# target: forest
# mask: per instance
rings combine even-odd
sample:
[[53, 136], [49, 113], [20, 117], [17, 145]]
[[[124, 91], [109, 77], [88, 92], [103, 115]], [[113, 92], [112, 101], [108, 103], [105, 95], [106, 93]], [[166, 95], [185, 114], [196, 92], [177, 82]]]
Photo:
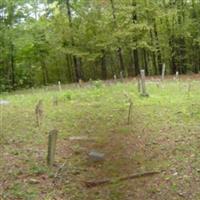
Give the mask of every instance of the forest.
[[200, 100], [200, 0], [38, 0], [0, 0], [0, 200], [183, 200], [200, 200]]
[[59, 82], [66, 83], [78, 82], [80, 79], [84, 81], [104, 79], [112, 79], [114, 75], [118, 77], [122, 74], [126, 77], [133, 77], [139, 74], [140, 69], [145, 69], [147, 75], [156, 75], [161, 74], [163, 62], [166, 64], [166, 70], [168, 74], [174, 74], [178, 70], [180, 74], [193, 73], [198, 73], [200, 66], [200, 0], [194, 0], [91, 0], [61, 0], [57, 1], [51, 0], [1, 0], [0, 7], [0, 91], [7, 91], [20, 88], [27, 88], [44, 85], [54, 84]]

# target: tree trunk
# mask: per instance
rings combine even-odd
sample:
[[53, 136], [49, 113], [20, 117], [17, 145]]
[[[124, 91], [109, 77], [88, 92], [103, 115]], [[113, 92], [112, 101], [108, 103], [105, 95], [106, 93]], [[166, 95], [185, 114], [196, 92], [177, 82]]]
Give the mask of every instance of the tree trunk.
[[134, 63], [135, 69], [135, 76], [139, 75], [140, 73], [139, 60], [138, 50], [136, 49], [137, 50], [133, 50]]
[[147, 75], [149, 75], [148, 65], [147, 54], [145, 49], [143, 49], [144, 65], [146, 74]]
[[15, 66], [14, 51], [14, 46], [12, 42], [11, 45], [10, 54], [10, 58], [11, 72], [11, 80], [12, 88], [15, 89]]
[[129, 52], [130, 56], [130, 62], [128, 70], [128, 75], [132, 77], [135, 75], [135, 71], [134, 68], [135, 70], [134, 65], [134, 61], [133, 52], [131, 48], [130, 50], [130, 54]]
[[43, 83], [44, 85], [48, 85], [49, 79], [48, 72], [45, 61], [43, 60], [41, 60], [41, 64], [43, 77]]
[[157, 56], [158, 66], [159, 74], [163, 73], [162, 72], [162, 66], [163, 62], [162, 64], [162, 58], [160, 48], [158, 35], [156, 22], [154, 20], [154, 33], [156, 42], [156, 46], [157, 54], [156, 52]]
[[107, 78], [107, 72], [106, 61], [106, 57], [105, 50], [102, 50], [101, 66], [101, 71], [102, 75], [101, 75], [103, 80], [106, 80]]
[[[81, 69], [80, 62], [76, 56], [74, 55], [73, 54], [73, 59], [75, 71], [75, 78], [77, 83], [80, 79], [82, 79], [81, 74]], [[72, 17], [70, 5], [70, 0], [66, 0], [67, 9], [67, 13], [69, 22], [70, 29], [72, 30], [73, 25], [72, 22]], [[72, 34], [71, 37], [71, 43], [74, 48], [75, 44], [74, 39]]]
[[[138, 51], [139, 50], [135, 49], [133, 51], [134, 62], [135, 70], [135, 76], [139, 75], [140, 73], [139, 58]], [[132, 20], [135, 25], [137, 22], [137, 15], [133, 10], [132, 15]], [[132, 0], [132, 6], [134, 7], [138, 6], [137, 5], [135, 0]]]
[[170, 24], [168, 18], [166, 18], [166, 24], [168, 32], [169, 38], [169, 46], [171, 49], [171, 73], [173, 74], [177, 73], [175, 72], [180, 70], [177, 68], [175, 57], [175, 41], [174, 37], [173, 30], [170, 30]]
[[[158, 71], [156, 59], [156, 55], [154, 51], [152, 53], [152, 61], [154, 70], [154, 74], [157, 75], [158, 75]], [[150, 31], [151, 43], [152, 46], [155, 46], [154, 41], [153, 33], [151, 29]]]
[[71, 70], [72, 66], [71, 68], [71, 63], [70, 58], [71, 60], [70, 55], [66, 55], [67, 69], [65, 76], [68, 81], [69, 79], [69, 82], [73, 82], [73, 75]]
[[123, 59], [122, 50], [121, 48], [118, 49], [118, 53], [120, 64], [120, 68], [121, 72], [123, 72], [124, 74], [125, 70], [124, 61]]
[[[118, 47], [117, 52], [119, 59], [120, 67], [120, 71], [124, 73], [125, 71], [124, 61], [123, 58], [122, 51], [121, 47]], [[112, 9], [112, 13], [115, 26], [116, 27], [117, 27], [117, 23], [116, 19], [115, 10], [114, 1], [112, 0], [110, 0]]]
[[75, 70], [75, 77], [77, 83], [80, 79], [82, 79], [81, 75], [80, 62], [80, 61], [74, 54], [73, 59]]

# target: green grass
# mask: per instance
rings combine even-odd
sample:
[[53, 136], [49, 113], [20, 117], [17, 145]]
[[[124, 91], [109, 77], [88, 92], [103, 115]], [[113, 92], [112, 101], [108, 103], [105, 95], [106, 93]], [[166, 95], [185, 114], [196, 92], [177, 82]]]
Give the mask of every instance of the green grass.
[[[98, 81], [89, 86], [80, 88], [76, 87], [64, 89], [60, 92], [50, 88], [15, 92], [10, 94], [2, 94], [0, 99], [7, 99], [11, 103], [6, 106], [1, 106], [1, 112], [2, 120], [0, 132], [1, 136], [1, 146], [3, 155], [0, 159], [0, 175], [2, 179], [2, 186], [0, 190], [0, 199], [70, 199], [74, 200], [83, 199], [95, 200], [148, 199], [181, 199], [180, 193], [187, 199], [200, 199], [198, 189], [200, 185], [200, 163], [199, 159], [200, 147], [199, 125], [200, 119], [200, 81], [190, 81], [192, 85], [190, 93], [188, 90], [188, 81], [182, 81], [178, 82], [167, 80], [158, 87], [155, 82], [147, 81], [147, 88], [150, 98], [142, 97], [138, 94], [136, 82], [130, 81], [125, 83], [107, 84]], [[128, 174], [154, 170], [164, 170], [161, 174], [151, 177], [121, 182], [92, 189], [88, 189], [83, 185], [84, 180], [96, 180], [106, 178], [114, 178]], [[59, 130], [55, 165], [51, 171], [46, 166], [46, 156], [48, 132], [55, 128]], [[93, 163], [88, 160], [87, 153], [94, 148], [105, 153], [106, 159], [101, 163]], [[41, 126], [37, 128], [34, 114], [35, 105], [42, 98], [44, 114]], [[97, 139], [93, 141], [69, 141], [69, 136], [86, 136]], [[133, 107], [131, 115], [131, 124], [127, 124], [129, 101], [127, 95], [133, 100]], [[54, 174], [66, 160], [66, 164], [55, 181]], [[58, 100], [58, 106], [53, 105], [52, 100], [56, 96]]]

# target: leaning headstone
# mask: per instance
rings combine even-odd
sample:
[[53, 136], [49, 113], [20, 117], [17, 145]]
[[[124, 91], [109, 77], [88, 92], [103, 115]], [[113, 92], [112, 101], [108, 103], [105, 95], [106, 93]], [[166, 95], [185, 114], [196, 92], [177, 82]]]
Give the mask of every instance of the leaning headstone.
[[149, 95], [146, 90], [145, 77], [145, 70], [141, 69], [143, 70], [140, 70], [141, 76], [141, 96], [148, 97]]
[[56, 144], [58, 132], [58, 130], [54, 129], [56, 130], [53, 130], [49, 132], [48, 143], [48, 150], [47, 161], [47, 165], [50, 167], [52, 167], [54, 163], [55, 157], [56, 148]]
[[163, 64], [162, 69], [162, 75], [161, 80], [164, 81], [165, 75], [166, 66], [167, 65]]
[[90, 160], [95, 162], [99, 161], [103, 161], [105, 158], [105, 154], [103, 153], [98, 152], [94, 150], [91, 151], [91, 153], [90, 151], [88, 155]]

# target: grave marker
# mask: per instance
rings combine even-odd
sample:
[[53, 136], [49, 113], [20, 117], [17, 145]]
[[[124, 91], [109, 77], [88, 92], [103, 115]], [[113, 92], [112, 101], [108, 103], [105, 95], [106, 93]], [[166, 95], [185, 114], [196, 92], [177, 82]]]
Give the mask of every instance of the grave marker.
[[35, 108], [36, 121], [38, 128], [41, 124], [41, 122], [43, 114], [43, 104], [42, 106], [43, 101], [41, 100], [39, 100]]
[[47, 161], [47, 165], [50, 167], [52, 167], [55, 159], [56, 145], [58, 130], [55, 129], [49, 132], [48, 141], [48, 150]]

